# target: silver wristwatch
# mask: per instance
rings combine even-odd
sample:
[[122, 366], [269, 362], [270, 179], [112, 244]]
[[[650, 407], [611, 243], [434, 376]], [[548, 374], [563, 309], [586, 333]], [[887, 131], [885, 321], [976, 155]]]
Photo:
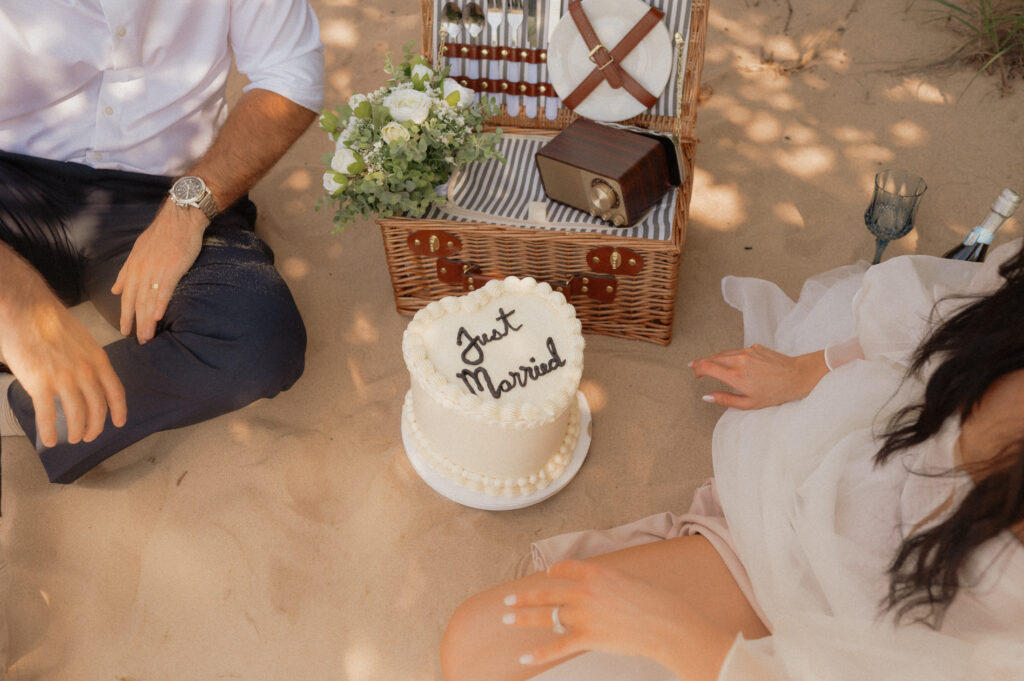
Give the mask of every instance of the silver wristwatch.
[[171, 198], [176, 205], [180, 207], [192, 206], [198, 208], [204, 212], [211, 222], [218, 213], [218, 208], [210, 191], [203, 180], [196, 176], [185, 176], [176, 180], [169, 191]]

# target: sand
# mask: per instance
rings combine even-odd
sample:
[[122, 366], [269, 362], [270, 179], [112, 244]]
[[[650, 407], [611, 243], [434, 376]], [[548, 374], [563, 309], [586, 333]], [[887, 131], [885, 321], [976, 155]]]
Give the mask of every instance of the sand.
[[[529, 541], [566, 530], [612, 526], [663, 510], [685, 510], [693, 489], [711, 474], [709, 440], [720, 409], [699, 400], [713, 385], [693, 380], [687, 361], [743, 342], [739, 315], [720, 300], [719, 281], [726, 274], [769, 278], [795, 296], [806, 277], [874, 254], [862, 219], [875, 173], [886, 166], [913, 169], [929, 183], [914, 233], [889, 247], [886, 258], [908, 253], [939, 254], [962, 238], [1004, 186], [1024, 190], [1024, 82], [1003, 98], [997, 80], [946, 60], [961, 40], [941, 22], [930, 22], [924, 0], [713, 0], [710, 11], [692, 211], [680, 274], [674, 341], [667, 346], [588, 335], [583, 389], [593, 411], [593, 442], [586, 463], [571, 484], [544, 503], [519, 511], [491, 512], [462, 507], [435, 493], [416, 475], [403, 450], [399, 428], [401, 403], [409, 384], [399, 345], [408, 318], [396, 314], [379, 229], [369, 220], [332, 235], [329, 215], [312, 211], [320, 190], [321, 157], [331, 146], [323, 133], [312, 128], [252, 193], [261, 210], [259, 232], [272, 246], [310, 330], [306, 374], [291, 391], [198, 426], [155, 435], [116, 456], [72, 486], [51, 486], [26, 439], [3, 440], [3, 538], [15, 581], [8, 609], [12, 633], [12, 680], [21, 681], [303, 680], [439, 680], [438, 643], [446, 620], [463, 597], [529, 570]], [[329, 103], [379, 86], [383, 54], [419, 37], [419, 5], [411, 0], [315, 0], [327, 49]], [[1021, 217], [1007, 223], [997, 244], [1024, 234]]]

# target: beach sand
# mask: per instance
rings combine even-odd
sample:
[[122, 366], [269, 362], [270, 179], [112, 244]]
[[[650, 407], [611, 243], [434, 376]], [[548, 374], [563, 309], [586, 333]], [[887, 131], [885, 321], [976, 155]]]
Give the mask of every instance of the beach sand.
[[[872, 257], [875, 246], [862, 221], [876, 171], [892, 166], [915, 171], [928, 181], [914, 233], [890, 246], [885, 255], [940, 254], [963, 238], [1005, 186], [1024, 191], [1024, 82], [1002, 97], [997, 79], [946, 60], [961, 41], [942, 21], [931, 21], [925, 0], [711, 0], [693, 196], [678, 285], [674, 340], [667, 346], [588, 335], [582, 389], [593, 411], [593, 440], [586, 462], [571, 484], [541, 505], [496, 513], [463, 507], [434, 492], [419, 478], [403, 451], [399, 425], [402, 400], [410, 384], [399, 346], [408, 318], [396, 313], [379, 230], [371, 219], [333, 235], [330, 215], [312, 210], [321, 193], [322, 156], [332, 148], [325, 134], [313, 127], [251, 194], [261, 209], [259, 232], [270, 243], [307, 323], [309, 338], [306, 374], [291, 391], [198, 426], [157, 434], [119, 454], [71, 486], [51, 485], [25, 438], [3, 440], [3, 541], [14, 580], [8, 608], [13, 681], [169, 681], [173, 680], [430, 681], [439, 680], [438, 645], [446, 620], [465, 596], [530, 570], [530, 541], [574, 529], [614, 526], [655, 512], [686, 510], [693, 489], [711, 475], [710, 438], [721, 409], [700, 400], [713, 383], [693, 380], [687, 361], [742, 343], [740, 317], [720, 299], [720, 279], [727, 274], [768, 278], [795, 297], [804, 278]], [[419, 38], [419, 4], [410, 0], [315, 0], [328, 59], [327, 100], [331, 106], [382, 84], [383, 55]], [[1006, 224], [996, 244], [1024, 235], [1020, 215]]]

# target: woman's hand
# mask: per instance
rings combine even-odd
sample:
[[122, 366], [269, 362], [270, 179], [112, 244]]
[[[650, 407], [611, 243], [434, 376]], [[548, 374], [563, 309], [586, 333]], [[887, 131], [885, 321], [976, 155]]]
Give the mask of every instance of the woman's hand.
[[721, 381], [737, 392], [716, 391], [704, 396], [704, 400], [725, 406], [747, 410], [773, 406], [806, 397], [828, 371], [823, 351], [792, 357], [771, 350], [756, 344], [748, 348], [723, 352], [693, 361], [689, 364], [697, 378], [707, 376]]
[[504, 602], [512, 609], [502, 618], [505, 624], [516, 627], [555, 628], [553, 612], [557, 606], [557, 621], [565, 628], [556, 641], [523, 656], [519, 662], [529, 665], [545, 665], [583, 651], [600, 651], [614, 654], [643, 656], [660, 663], [682, 679], [714, 679], [732, 643], [732, 637], [712, 625], [672, 592], [616, 569], [582, 561], [562, 561], [548, 568], [548, 576], [565, 581], [563, 585], [511, 594]]

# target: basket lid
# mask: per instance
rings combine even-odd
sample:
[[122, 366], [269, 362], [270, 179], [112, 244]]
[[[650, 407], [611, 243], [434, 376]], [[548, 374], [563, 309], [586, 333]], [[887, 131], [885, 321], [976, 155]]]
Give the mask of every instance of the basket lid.
[[[551, 36], [547, 59], [551, 83], [563, 103], [588, 79], [592, 79], [595, 70], [603, 71], [598, 65], [609, 66], [607, 53], [614, 51], [632, 29], [652, 11], [651, 6], [641, 0], [582, 0], [579, 4], [600, 44], [606, 51], [602, 54], [599, 47], [591, 47], [570, 12], [560, 19]], [[656, 99], [663, 92], [672, 70], [673, 50], [668, 30], [660, 18], [615, 66]], [[615, 77], [604, 77], [603, 73], [600, 82], [572, 109], [581, 116], [600, 121], [619, 121], [629, 119], [646, 111], [651, 103], [645, 103], [620, 82], [614, 88], [610, 81], [617, 81]]]

